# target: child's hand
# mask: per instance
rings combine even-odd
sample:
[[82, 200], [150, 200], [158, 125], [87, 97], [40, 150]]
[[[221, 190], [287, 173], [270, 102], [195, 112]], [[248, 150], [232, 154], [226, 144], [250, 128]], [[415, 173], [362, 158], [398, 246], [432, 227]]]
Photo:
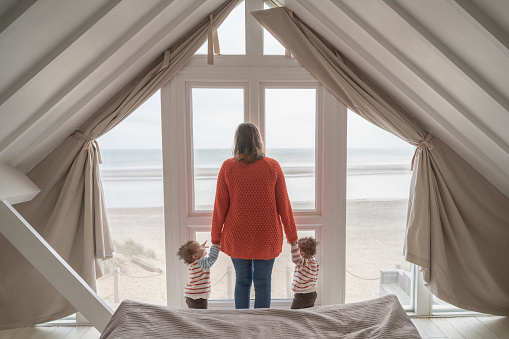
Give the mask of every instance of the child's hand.
[[293, 246], [297, 244], [299, 242], [297, 241], [292, 241], [294, 242], [289, 242], [291, 246], [292, 245]]
[[207, 240], [202, 244], [203, 249], [204, 248], [209, 248], [209, 246], [206, 246]]

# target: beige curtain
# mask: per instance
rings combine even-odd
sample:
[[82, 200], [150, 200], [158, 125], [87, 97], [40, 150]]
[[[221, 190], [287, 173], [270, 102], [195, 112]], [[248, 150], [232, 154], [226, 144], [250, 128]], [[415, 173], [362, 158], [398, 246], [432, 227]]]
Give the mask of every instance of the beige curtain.
[[296, 59], [340, 101], [362, 117], [417, 147], [413, 161], [413, 171], [406, 232], [405, 255], [407, 260], [422, 267], [428, 288], [438, 297], [452, 304], [469, 310], [509, 316], [509, 198], [505, 196], [445, 144], [421, 126], [419, 122], [372, 82], [353, 64], [314, 32], [285, 7], [253, 12], [253, 16], [294, 55]]
[[[96, 278], [102, 276], [101, 261], [112, 257], [113, 248], [109, 230], [99, 170], [100, 154], [96, 139], [111, 130], [158, 90], [178, 72], [206, 40], [210, 32], [216, 29], [235, 6], [238, 0], [229, 0], [158, 58], [90, 118], [79, 130], [69, 137], [26, 175], [42, 190], [32, 201], [14, 206], [20, 213], [81, 276], [92, 288], [96, 289]], [[58, 293], [44, 278], [4, 237], [0, 235], [0, 330], [45, 322], [61, 318], [76, 312], [73, 306]]]

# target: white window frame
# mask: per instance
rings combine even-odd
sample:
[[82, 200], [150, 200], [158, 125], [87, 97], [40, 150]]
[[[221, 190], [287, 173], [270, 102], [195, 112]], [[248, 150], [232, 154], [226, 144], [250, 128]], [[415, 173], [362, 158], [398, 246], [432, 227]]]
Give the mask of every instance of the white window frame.
[[[163, 166], [165, 205], [165, 221], [167, 257], [167, 287], [168, 307], [185, 307], [183, 293], [187, 277], [186, 266], [176, 260], [175, 254], [180, 244], [188, 240], [194, 229], [205, 229], [211, 225], [211, 212], [192, 211], [192, 144], [191, 113], [189, 92], [192, 87], [208, 87], [212, 85], [219, 87], [245, 87], [245, 120], [259, 125], [264, 137], [263, 109], [263, 96], [264, 88], [307, 88], [312, 87], [317, 89], [316, 158], [316, 211], [295, 210], [295, 219], [299, 229], [319, 228], [320, 242], [318, 257], [321, 267], [319, 282], [319, 301], [322, 305], [344, 302], [346, 191], [346, 107], [341, 104], [301, 67], [295, 65], [295, 60], [270, 56], [281, 60], [275, 65], [265, 61], [263, 67], [253, 67], [249, 60], [235, 60], [235, 65], [230, 67], [219, 65], [212, 67], [191, 65], [184, 68], [162, 89]], [[211, 301], [208, 308], [233, 308], [233, 301]], [[292, 299], [273, 299], [272, 307], [289, 307]], [[193, 59], [194, 63], [201, 64], [200, 56]], [[286, 62], [286, 67], [280, 66]]]
[[[263, 0], [250, 0], [245, 3], [246, 21], [246, 55], [215, 55], [213, 66], [208, 66], [205, 55], [195, 55], [181, 71], [161, 89], [162, 113], [163, 169], [165, 205], [165, 231], [167, 258], [167, 298], [169, 307], [185, 307], [183, 293], [187, 277], [186, 267], [176, 259], [175, 254], [180, 245], [191, 237], [194, 231], [211, 228], [211, 213], [189, 212], [192, 201], [192, 168], [190, 114], [190, 101], [188, 85], [223, 84], [246, 85], [245, 100], [245, 120], [257, 124], [265, 136], [265, 127], [262, 119], [264, 107], [263, 98], [264, 86], [285, 86], [289, 88], [310, 85], [317, 88], [316, 160], [316, 211], [295, 210], [295, 219], [299, 229], [316, 229], [320, 244], [317, 256], [321, 267], [318, 285], [320, 305], [344, 303], [345, 287], [346, 196], [346, 125], [347, 109], [319, 84], [295, 59], [277, 55], [263, 55], [263, 31], [261, 25], [248, 13], [263, 9]], [[210, 301], [209, 308], [233, 307], [233, 301], [219, 302]], [[272, 300], [272, 307], [289, 307], [291, 300]]]

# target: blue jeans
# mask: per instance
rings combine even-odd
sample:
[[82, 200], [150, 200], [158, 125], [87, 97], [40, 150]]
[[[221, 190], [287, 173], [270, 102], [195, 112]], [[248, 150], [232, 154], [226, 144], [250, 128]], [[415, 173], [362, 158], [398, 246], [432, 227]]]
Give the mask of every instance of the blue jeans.
[[251, 286], [254, 282], [255, 298], [254, 308], [270, 308], [271, 296], [271, 277], [273, 266], [275, 259], [265, 260], [254, 260], [231, 258], [236, 272], [235, 297], [235, 309], [249, 309]]

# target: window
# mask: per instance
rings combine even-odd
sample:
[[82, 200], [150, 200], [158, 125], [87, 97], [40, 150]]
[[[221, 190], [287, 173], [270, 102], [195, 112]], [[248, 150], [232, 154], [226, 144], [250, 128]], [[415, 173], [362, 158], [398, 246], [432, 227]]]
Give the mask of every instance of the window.
[[414, 150], [413, 146], [368, 122], [349, 110], [348, 113], [347, 204], [346, 271], [346, 302], [354, 302], [366, 300], [388, 294], [395, 294], [406, 309], [412, 309], [413, 275], [411, 264], [404, 259], [402, 249], [404, 241], [409, 188], [411, 179], [410, 162]]
[[315, 174], [316, 164], [316, 101], [317, 90], [313, 88], [265, 88], [265, 109], [266, 143], [267, 155], [279, 160], [285, 175], [287, 187], [293, 209], [316, 210], [316, 178]]
[[99, 140], [103, 162], [100, 167], [103, 189], [115, 251], [113, 259], [105, 261], [105, 275], [98, 280], [98, 294], [109, 304], [115, 306], [123, 300], [128, 299], [158, 304], [166, 304], [166, 275], [165, 270], [166, 260], [164, 238], [163, 202], [160, 93], [157, 92], [126, 119]]
[[[285, 48], [263, 27], [263, 55], [285, 55]], [[274, 3], [270, 1], [264, 1], [264, 9], [268, 9], [276, 7]]]
[[[217, 30], [221, 55], [246, 55], [246, 42], [245, 19], [245, 1], [240, 1], [238, 5], [237, 5], [223, 22]], [[197, 50], [197, 54], [207, 54], [208, 50], [208, 41]]]
[[[285, 174], [289, 195], [294, 209], [316, 209], [315, 199], [316, 135], [316, 88], [265, 88], [265, 111], [266, 147], [267, 155], [279, 161]], [[193, 211], [212, 210], [215, 196], [215, 187], [219, 170], [223, 161], [232, 156], [233, 136], [238, 124], [244, 121], [244, 88], [200, 88], [192, 86], [190, 90], [193, 150]]]
[[[333, 131], [332, 126], [338, 123], [339, 114], [331, 116], [330, 129], [324, 129], [325, 121], [321, 118], [323, 108], [336, 109], [337, 102], [316, 83], [308, 74], [292, 75], [290, 80], [273, 68], [256, 68], [246, 74], [237, 72], [235, 66], [220, 73], [206, 71], [212, 68], [187, 66], [162, 90], [163, 110], [168, 109], [168, 113], [163, 115], [163, 157], [169, 161], [165, 165], [165, 201], [169, 202], [165, 207], [167, 238], [168, 272], [179, 272], [172, 288], [169, 280], [168, 294], [169, 306], [182, 307], [182, 293], [187, 277], [186, 267], [172, 256], [179, 245], [192, 238], [200, 242], [210, 241], [210, 229], [217, 177], [222, 162], [232, 156], [233, 139], [236, 126], [242, 121], [254, 121], [261, 129], [268, 155], [279, 161], [285, 173], [290, 199], [294, 207], [294, 212], [299, 234], [313, 234], [323, 245], [319, 245], [317, 259], [342, 249], [337, 246], [331, 247], [322, 238], [331, 232], [332, 226], [337, 224], [336, 215], [330, 211], [334, 204], [331, 195], [333, 191], [330, 186], [324, 189], [323, 182], [329, 182], [333, 169], [323, 169], [320, 160], [324, 151], [324, 138]], [[209, 304], [211, 308], [231, 306], [235, 272], [228, 256], [222, 252], [211, 273], [213, 289]], [[289, 293], [293, 271], [289, 244], [284, 244], [282, 254], [277, 258], [273, 271], [273, 298], [276, 306], [290, 306]], [[329, 282], [327, 276], [339, 268], [331, 261], [322, 280]], [[338, 294], [329, 296], [322, 302], [329, 303], [343, 297]], [[316, 175], [324, 170], [328, 175]], [[327, 267], [327, 263], [320, 263], [321, 267]], [[325, 283], [319, 281], [319, 289]], [[327, 159], [334, 158], [332, 153]], [[329, 203], [320, 205], [325, 200]]]
[[[346, 108], [340, 104], [294, 59], [264, 53], [264, 44], [269, 44], [260, 25], [251, 17], [250, 12], [264, 8], [264, 0], [244, 1], [243, 9], [246, 16], [245, 22], [238, 22], [246, 27], [246, 55], [217, 55], [213, 66], [204, 64], [204, 56], [198, 54], [161, 90], [162, 114], [166, 246], [168, 275], [167, 284], [168, 305], [172, 307], [185, 307], [183, 293], [187, 278], [187, 267], [177, 260], [174, 254], [180, 245], [191, 238], [200, 242], [209, 241], [213, 205], [218, 172], [223, 161], [232, 156], [234, 131], [239, 123], [245, 121], [253, 122], [260, 128], [266, 147], [267, 155], [279, 161], [284, 171], [299, 235], [314, 235], [320, 243], [317, 255], [321, 269], [318, 285], [319, 293], [317, 304], [339, 303], [343, 301], [343, 286], [344, 265], [336, 259], [344, 257], [344, 209], [346, 168], [341, 168], [342, 158], [346, 158]], [[228, 256], [222, 253], [211, 271], [212, 293], [208, 308], [233, 307], [234, 268]], [[285, 243], [281, 254], [276, 260], [273, 271], [272, 307], [289, 307], [291, 300], [290, 289], [294, 266], [291, 260], [290, 245]]]
[[202, 88], [194, 87], [190, 89], [193, 145], [193, 194], [193, 210], [212, 210], [215, 197], [215, 189], [219, 170], [223, 161], [232, 155], [232, 137], [238, 124], [244, 121], [244, 88]]
[[[293, 292], [291, 291], [291, 287], [295, 265], [292, 261], [291, 256], [291, 247], [285, 243], [282, 253], [276, 258], [274, 265], [272, 276], [272, 299], [288, 299], [293, 298]], [[320, 234], [319, 234], [320, 227], [313, 229], [309, 227], [307, 228], [300, 226], [298, 230], [298, 237], [313, 237], [316, 239], [320, 239]], [[321, 262], [321, 257], [319, 249], [316, 258], [319, 263]], [[319, 286], [321, 283], [320, 279], [318, 279]], [[254, 298], [254, 293], [252, 293], [251, 298]], [[318, 299], [316, 303], [320, 303], [320, 299]]]

